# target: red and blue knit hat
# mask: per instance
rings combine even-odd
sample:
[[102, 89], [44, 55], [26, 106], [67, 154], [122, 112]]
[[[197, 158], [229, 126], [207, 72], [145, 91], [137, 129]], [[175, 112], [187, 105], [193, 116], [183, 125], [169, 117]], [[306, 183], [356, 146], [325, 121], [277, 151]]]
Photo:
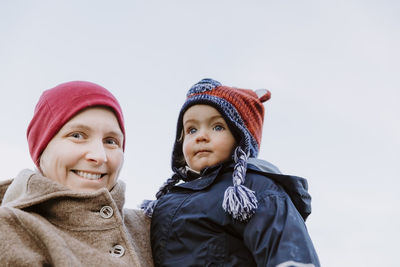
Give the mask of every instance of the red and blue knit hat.
[[242, 89], [220, 85], [221, 83], [212, 79], [207, 79], [202, 80], [191, 87], [187, 94], [187, 98], [180, 111], [178, 119], [176, 137], [172, 157], [172, 167], [177, 168], [182, 167], [182, 161], [183, 155], [182, 144], [179, 140], [183, 130], [183, 116], [187, 109], [194, 105], [202, 104], [209, 105], [217, 109], [223, 117], [242, 150], [250, 157], [257, 157], [261, 142], [263, 121], [264, 117], [264, 107], [262, 103], [270, 99], [271, 94], [267, 89], [262, 89], [255, 91], [247, 89]]
[[[261, 140], [264, 115], [264, 107], [262, 103], [270, 99], [271, 93], [265, 89], [261, 89], [256, 91], [225, 86], [219, 82], [212, 79], [204, 79], [191, 87], [187, 94], [187, 98], [180, 111], [177, 124], [176, 139], [173, 150], [172, 157], [172, 169], [181, 173], [185, 173], [185, 165], [181, 138], [183, 130], [183, 117], [185, 112], [192, 106], [202, 104], [209, 105], [217, 109], [224, 119], [236, 140], [238, 145], [232, 156], [235, 162], [233, 174], [233, 186], [228, 187], [225, 192], [222, 208], [227, 212], [235, 219], [242, 221], [247, 221], [255, 212], [258, 206], [256, 197], [253, 191], [244, 186], [247, 167], [247, 161], [248, 157], [257, 157]], [[180, 179], [180, 175], [173, 175], [160, 189], [156, 195], [157, 199], [169, 191]], [[141, 205], [146, 214], [150, 216], [156, 203], [151, 201], [146, 201]]]

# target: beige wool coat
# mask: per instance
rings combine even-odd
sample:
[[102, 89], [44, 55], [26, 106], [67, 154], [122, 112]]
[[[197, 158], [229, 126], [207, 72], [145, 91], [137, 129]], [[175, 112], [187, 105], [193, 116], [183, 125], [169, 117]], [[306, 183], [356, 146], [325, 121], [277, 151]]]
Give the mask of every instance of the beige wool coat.
[[0, 182], [0, 266], [146, 266], [153, 266], [150, 243], [149, 230], [150, 221], [141, 211], [135, 210], [123, 209], [125, 189], [125, 184], [119, 180], [110, 192], [106, 189], [88, 193], [81, 193], [72, 191], [60, 184], [29, 170], [24, 170], [15, 179], [6, 181]]

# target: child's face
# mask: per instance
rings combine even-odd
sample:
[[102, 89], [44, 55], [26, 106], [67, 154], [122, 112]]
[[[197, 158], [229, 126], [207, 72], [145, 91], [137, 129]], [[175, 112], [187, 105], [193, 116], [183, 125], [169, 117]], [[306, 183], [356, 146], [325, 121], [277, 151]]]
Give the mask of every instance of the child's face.
[[229, 159], [235, 146], [236, 142], [224, 119], [216, 109], [208, 105], [194, 105], [186, 111], [183, 117], [183, 127], [184, 131], [183, 150], [184, 157], [187, 164], [190, 168], [196, 171], [200, 171], [206, 167], [213, 166]]

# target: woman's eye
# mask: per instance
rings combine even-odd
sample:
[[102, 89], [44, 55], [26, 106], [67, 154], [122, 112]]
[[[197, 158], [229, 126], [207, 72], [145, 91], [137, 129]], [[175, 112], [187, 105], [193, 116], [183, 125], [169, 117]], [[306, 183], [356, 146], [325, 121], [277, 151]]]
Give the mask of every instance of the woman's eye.
[[106, 139], [105, 140], [105, 144], [112, 145], [117, 145], [118, 147], [119, 143], [119, 142], [113, 138], [108, 138]]
[[69, 135], [69, 136], [76, 139], [83, 139], [83, 134], [78, 132], [74, 132]]
[[223, 131], [225, 128], [221, 125], [216, 125], [214, 128], [215, 131]]

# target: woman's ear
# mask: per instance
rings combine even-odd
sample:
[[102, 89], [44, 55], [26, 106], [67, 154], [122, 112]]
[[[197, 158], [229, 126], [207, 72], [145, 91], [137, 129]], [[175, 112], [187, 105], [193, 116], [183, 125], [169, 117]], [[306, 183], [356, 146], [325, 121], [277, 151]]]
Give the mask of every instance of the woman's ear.
[[44, 174], [43, 167], [43, 163], [42, 165], [43, 160], [42, 157], [43, 153], [38, 159], [37, 161], [38, 161], [36, 165], [35, 163], [35, 167], [36, 171], [38, 171], [42, 176], [46, 176]]

